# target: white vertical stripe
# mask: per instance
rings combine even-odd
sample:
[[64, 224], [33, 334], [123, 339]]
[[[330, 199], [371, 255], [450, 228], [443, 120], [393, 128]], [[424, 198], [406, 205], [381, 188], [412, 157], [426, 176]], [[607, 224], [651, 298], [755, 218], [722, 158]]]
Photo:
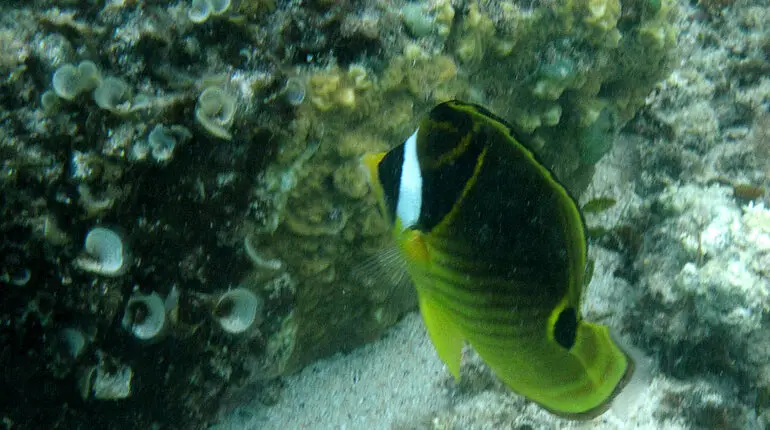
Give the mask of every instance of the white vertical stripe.
[[396, 211], [397, 216], [401, 221], [404, 229], [411, 227], [417, 223], [421, 209], [422, 199], [422, 177], [417, 155], [416, 138], [419, 127], [406, 141], [404, 146], [403, 163], [401, 174], [399, 192]]

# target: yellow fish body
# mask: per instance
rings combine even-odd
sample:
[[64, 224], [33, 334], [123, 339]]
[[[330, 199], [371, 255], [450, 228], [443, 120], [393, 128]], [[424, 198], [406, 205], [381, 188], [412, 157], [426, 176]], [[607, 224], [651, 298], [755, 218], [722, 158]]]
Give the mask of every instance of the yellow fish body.
[[373, 188], [392, 224], [397, 245], [406, 262], [406, 269], [417, 289], [421, 313], [435, 348], [455, 378], [459, 378], [462, 347], [467, 340], [501, 380], [514, 390], [558, 415], [577, 419], [594, 417], [605, 411], [633, 373], [633, 361], [612, 341], [607, 327], [581, 320], [580, 305], [586, 269], [586, 241], [583, 221], [576, 202], [524, 145], [510, 126], [479, 106], [453, 101], [437, 105], [403, 144], [386, 153], [367, 155], [363, 160], [369, 171]]

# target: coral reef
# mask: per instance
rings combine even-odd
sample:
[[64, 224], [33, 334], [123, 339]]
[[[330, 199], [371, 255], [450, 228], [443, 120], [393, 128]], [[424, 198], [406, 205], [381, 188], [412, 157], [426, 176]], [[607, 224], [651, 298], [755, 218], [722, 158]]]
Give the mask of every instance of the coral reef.
[[[317, 358], [375, 339], [404, 313], [416, 307], [411, 287], [402, 284], [384, 285], [354, 275], [356, 268], [389, 242], [389, 233], [357, 165], [361, 153], [388, 149], [410, 134], [423, 113], [436, 103], [455, 97], [482, 103], [531, 136], [539, 156], [578, 191], [588, 183], [595, 163], [613, 148], [614, 139], [669, 68], [674, 44], [676, 8], [672, 0], [586, 0], [474, 2], [444, 0], [379, 2], [185, 0], [169, 3], [144, 1], [70, 2], [38, 1], [0, 5], [0, 100], [0, 189], [3, 193], [0, 273], [2, 282], [3, 385], [12, 387], [21, 407], [0, 409], [5, 421], [19, 427], [75, 426], [86, 421], [103, 428], [201, 425], [211, 419], [219, 398], [243, 385], [262, 382], [295, 370]], [[84, 261], [115, 256], [88, 244], [93, 229], [109, 229], [121, 238], [126, 266], [106, 274], [107, 263], [96, 260], [101, 270], [82, 270]], [[221, 300], [222, 294], [239, 286], [256, 297], [244, 305]], [[68, 403], [70, 393], [85, 393], [83, 403]], [[48, 412], [34, 417], [24, 412], [45, 406]], [[238, 309], [245, 320], [227, 320]], [[119, 408], [99, 400], [118, 399]]]
[[[669, 187], [661, 193], [655, 205], [655, 213], [663, 218], [650, 239], [640, 262], [644, 275], [641, 280], [645, 293], [643, 301], [652, 317], [633, 323], [640, 325], [645, 339], [651, 339], [660, 354], [667, 370], [680, 377], [715, 372], [732, 375], [744, 391], [768, 390], [770, 353], [767, 336], [770, 290], [767, 274], [770, 211], [752, 202], [741, 207], [728, 187], [716, 185], [707, 188], [689, 185]], [[645, 269], [646, 265], [659, 266], [654, 273]]]
[[[758, 69], [766, 70], [770, 12], [760, 2], [742, 1], [720, 15], [729, 25], [715, 26], [712, 5], [683, 8], [682, 52], [688, 57], [651, 95], [648, 108], [631, 127], [648, 138], [649, 145], [639, 148], [641, 171], [636, 188], [648, 200], [646, 213], [632, 217], [634, 224], [647, 226], [643, 243], [634, 259], [633, 272], [638, 279], [637, 301], [626, 322], [647, 350], [654, 351], [662, 372], [682, 381], [695, 381], [716, 394], [699, 406], [696, 400], [673, 394], [674, 401], [696, 428], [765, 428], [770, 422], [767, 333], [770, 326], [768, 299], [770, 292], [767, 270], [767, 209], [768, 165], [766, 161], [770, 82]], [[734, 401], [726, 401], [720, 392], [729, 394]]]

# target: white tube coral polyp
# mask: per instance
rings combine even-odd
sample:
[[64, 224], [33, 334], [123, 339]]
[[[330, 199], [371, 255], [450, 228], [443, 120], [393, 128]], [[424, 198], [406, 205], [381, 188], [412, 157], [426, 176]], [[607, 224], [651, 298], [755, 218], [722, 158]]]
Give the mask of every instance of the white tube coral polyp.
[[229, 333], [235, 334], [243, 333], [254, 325], [262, 322], [263, 316], [263, 302], [261, 298], [254, 293], [244, 288], [236, 288], [221, 295], [214, 308], [214, 318], [223, 330]]
[[130, 298], [126, 306], [123, 318], [121, 322], [123, 327], [128, 330], [137, 338], [141, 340], [150, 340], [156, 338], [162, 334], [167, 323], [166, 314], [166, 309], [164, 301], [158, 294], [154, 292], [148, 295], [136, 294]]
[[86, 237], [84, 247], [86, 255], [80, 257], [75, 260], [75, 264], [83, 270], [105, 276], [115, 277], [125, 273], [127, 266], [127, 255], [123, 241], [119, 234], [109, 229], [101, 227], [97, 227], [88, 232]]

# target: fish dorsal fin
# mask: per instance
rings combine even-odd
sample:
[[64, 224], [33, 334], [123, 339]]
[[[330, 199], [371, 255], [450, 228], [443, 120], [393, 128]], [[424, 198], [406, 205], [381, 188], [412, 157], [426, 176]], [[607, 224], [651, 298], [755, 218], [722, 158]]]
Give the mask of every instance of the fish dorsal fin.
[[446, 365], [457, 382], [460, 378], [460, 370], [462, 354], [462, 349], [464, 345], [464, 337], [455, 324], [451, 316], [440, 304], [430, 298], [429, 293], [422, 292], [418, 291], [420, 310], [430, 338], [440, 358]]

